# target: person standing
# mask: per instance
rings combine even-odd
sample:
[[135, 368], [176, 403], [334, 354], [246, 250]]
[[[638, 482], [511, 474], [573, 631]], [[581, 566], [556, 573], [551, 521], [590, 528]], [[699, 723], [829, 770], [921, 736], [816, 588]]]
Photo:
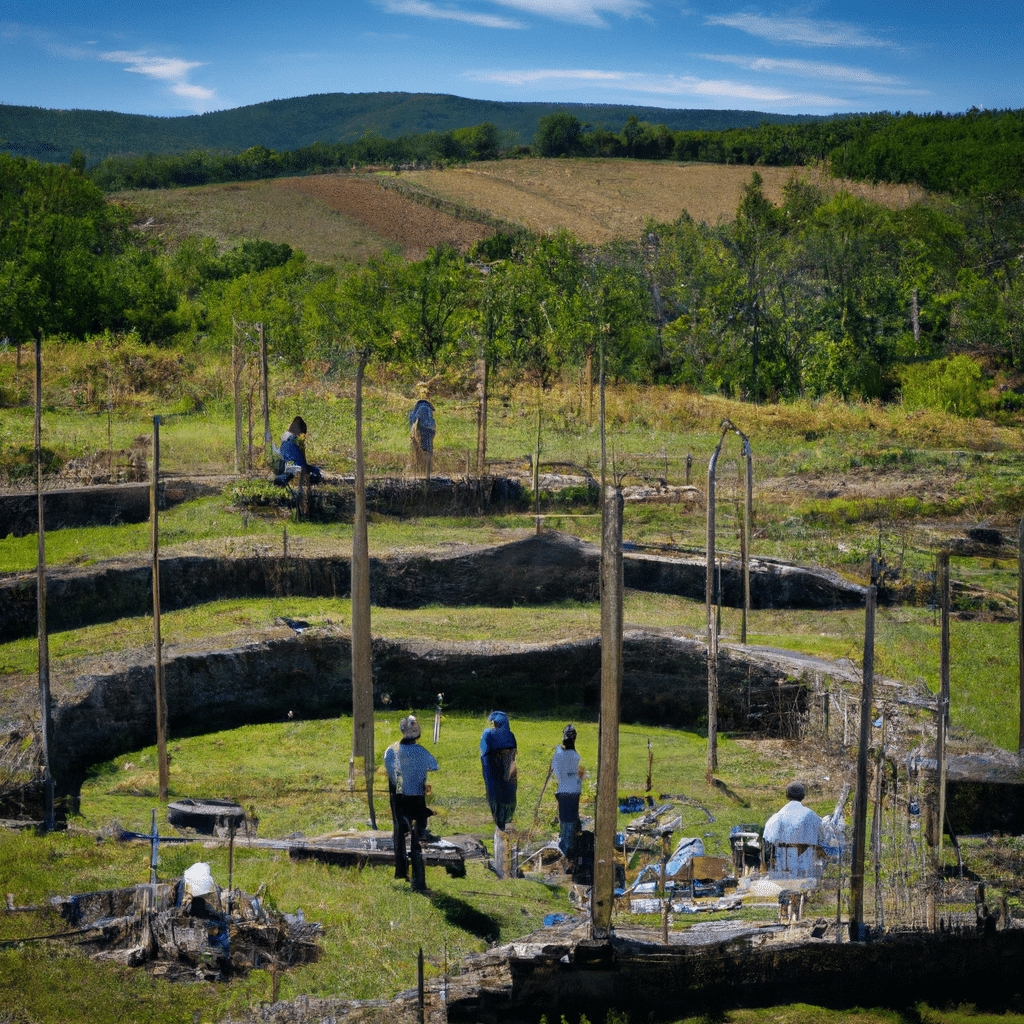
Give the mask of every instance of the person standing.
[[488, 717], [480, 742], [482, 770], [488, 802], [495, 826], [494, 841], [494, 868], [499, 877], [505, 878], [510, 871], [506, 829], [515, 812], [517, 799], [517, 746], [516, 739], [510, 727], [508, 716], [503, 711], [493, 711]]
[[418, 471], [425, 471], [429, 480], [434, 440], [436, 433], [435, 409], [432, 403], [422, 394], [409, 414], [410, 436], [414, 468]]
[[[415, 716], [410, 715], [400, 720], [401, 739], [387, 748], [384, 755], [384, 766], [388, 776], [392, 818], [395, 862], [395, 878], [408, 880], [408, 860], [412, 862], [412, 888], [420, 892], [426, 889], [424, 868], [421, 849], [421, 838], [426, 830], [427, 820], [432, 813], [425, 803], [427, 772], [440, 770], [434, 755], [418, 744], [422, 729]], [[410, 853], [407, 859], [406, 836], [410, 840]]]
[[580, 829], [579, 808], [584, 770], [575, 747], [577, 731], [571, 723], [565, 726], [561, 745], [555, 749], [551, 763], [551, 773], [556, 781], [556, 795], [560, 833], [559, 848], [566, 859], [573, 860], [576, 854], [577, 840]]

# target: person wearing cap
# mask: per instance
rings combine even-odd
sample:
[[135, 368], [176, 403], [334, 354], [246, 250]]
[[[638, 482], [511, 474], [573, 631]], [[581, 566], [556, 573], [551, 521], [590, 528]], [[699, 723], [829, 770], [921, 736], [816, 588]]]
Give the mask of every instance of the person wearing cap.
[[551, 762], [551, 773], [556, 781], [556, 795], [560, 833], [559, 848], [564, 856], [571, 860], [575, 857], [577, 841], [580, 828], [579, 807], [584, 770], [575, 747], [577, 731], [571, 723], [564, 728], [561, 746], [556, 747]]
[[480, 741], [482, 771], [489, 806], [495, 826], [494, 841], [494, 871], [501, 878], [506, 878], [510, 870], [510, 852], [507, 841], [506, 830], [516, 810], [518, 773], [517, 768], [517, 741], [510, 727], [508, 716], [502, 710], [489, 713]]
[[284, 487], [296, 473], [307, 472], [310, 485], [320, 483], [322, 476], [319, 467], [308, 463], [305, 452], [305, 436], [308, 428], [302, 416], [296, 416], [281, 437], [280, 455], [284, 465], [283, 471], [275, 478], [275, 482]]
[[803, 782], [793, 781], [786, 788], [787, 804], [767, 820], [763, 832], [763, 838], [774, 850], [769, 876], [788, 878], [817, 877], [825, 841], [823, 820], [812, 810], [801, 803], [807, 793]]
[[[388, 776], [392, 815], [396, 878], [408, 880], [408, 860], [411, 859], [413, 871], [412, 888], [421, 891], [426, 888], [420, 841], [426, 829], [427, 819], [433, 812], [427, 808], [425, 801], [427, 772], [440, 770], [434, 755], [418, 744], [422, 729], [415, 716], [410, 715], [400, 720], [401, 739], [387, 748], [384, 755], [384, 766]], [[406, 835], [410, 837], [410, 858], [406, 854]]]

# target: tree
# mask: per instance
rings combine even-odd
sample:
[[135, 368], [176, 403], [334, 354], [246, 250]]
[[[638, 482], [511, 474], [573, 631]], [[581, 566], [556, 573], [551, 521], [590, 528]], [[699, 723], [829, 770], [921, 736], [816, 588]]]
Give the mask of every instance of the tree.
[[442, 245], [430, 249], [424, 259], [410, 264], [396, 275], [396, 289], [391, 301], [398, 303], [400, 341], [406, 353], [413, 358], [425, 358], [434, 366], [443, 358], [458, 350], [463, 341], [470, 322], [470, 296], [473, 280], [463, 258], [452, 246]]
[[104, 267], [134, 242], [129, 229], [131, 211], [109, 204], [96, 186], [66, 166], [41, 164], [0, 154], [0, 312], [4, 333], [16, 339], [62, 332], [78, 337], [103, 328], [106, 308], [104, 290], [112, 275], [104, 273]]
[[537, 147], [540, 155], [546, 157], [569, 156], [580, 150], [583, 126], [576, 116], [568, 113], [556, 113], [541, 118], [538, 124]]

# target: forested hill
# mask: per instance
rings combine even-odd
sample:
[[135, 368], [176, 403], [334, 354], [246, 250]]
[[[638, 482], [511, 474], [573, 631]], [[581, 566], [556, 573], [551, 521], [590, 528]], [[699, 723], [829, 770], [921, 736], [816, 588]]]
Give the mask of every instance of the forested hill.
[[488, 122], [498, 129], [504, 145], [532, 144], [541, 118], [565, 110], [592, 127], [619, 132], [631, 117], [676, 131], [719, 131], [757, 126], [763, 122], [787, 124], [821, 120], [814, 115], [785, 115], [735, 110], [686, 110], [620, 105], [496, 102], [431, 93], [334, 93], [271, 101], [225, 111], [171, 118], [85, 110], [58, 110], [0, 104], [0, 151], [44, 161], [67, 163], [78, 149], [90, 164], [109, 156], [184, 153], [192, 151], [241, 152], [257, 145], [282, 152], [321, 143], [353, 141], [368, 133], [388, 139], [437, 132], [441, 133]]

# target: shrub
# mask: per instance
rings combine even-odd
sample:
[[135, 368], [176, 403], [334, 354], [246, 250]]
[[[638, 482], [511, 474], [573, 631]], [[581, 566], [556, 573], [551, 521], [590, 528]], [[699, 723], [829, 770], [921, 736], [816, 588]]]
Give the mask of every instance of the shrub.
[[900, 375], [904, 405], [913, 409], [926, 408], [937, 409], [960, 416], [978, 415], [982, 410], [982, 399], [987, 383], [983, 377], [981, 367], [969, 356], [960, 355], [929, 362], [909, 365], [903, 368]]

